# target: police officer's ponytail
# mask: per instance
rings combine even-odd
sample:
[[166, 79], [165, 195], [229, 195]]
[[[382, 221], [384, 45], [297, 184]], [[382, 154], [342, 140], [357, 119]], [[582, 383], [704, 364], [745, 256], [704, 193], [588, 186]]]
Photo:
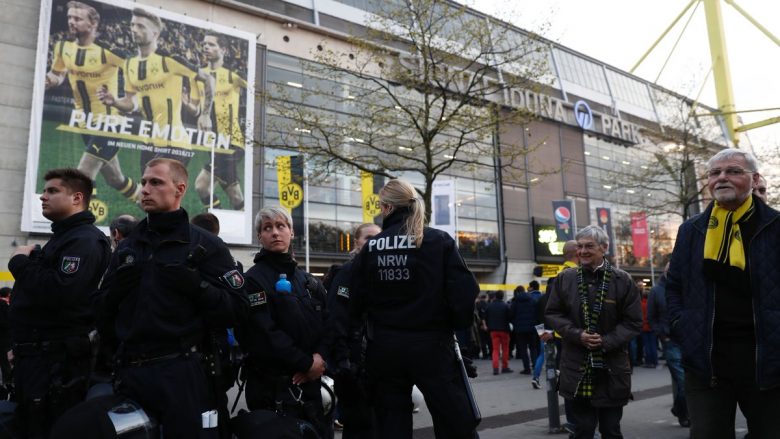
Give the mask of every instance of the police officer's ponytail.
[[392, 179], [379, 191], [380, 203], [393, 206], [395, 208], [407, 208], [409, 212], [402, 230], [406, 233], [415, 237], [416, 248], [420, 248], [423, 238], [423, 233], [425, 221], [425, 210], [423, 202], [418, 196], [417, 192], [411, 184], [403, 180], [397, 179]]

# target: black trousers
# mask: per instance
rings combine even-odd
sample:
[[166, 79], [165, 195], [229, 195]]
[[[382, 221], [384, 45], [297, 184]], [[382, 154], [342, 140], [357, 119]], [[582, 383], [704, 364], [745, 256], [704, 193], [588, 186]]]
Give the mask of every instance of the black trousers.
[[255, 370], [247, 370], [246, 398], [247, 406], [250, 410], [264, 409], [273, 411], [277, 409], [277, 401], [282, 404], [282, 409], [287, 415], [303, 420], [312, 424], [323, 439], [328, 439], [334, 436], [332, 417], [325, 415], [322, 401], [321, 386], [320, 380], [295, 386], [291, 385], [291, 377], [270, 376]]
[[18, 404], [17, 415], [20, 427], [27, 438], [47, 438], [51, 427], [60, 415], [83, 400], [86, 394], [90, 368], [90, 344], [87, 336], [71, 338], [65, 341], [59, 342], [50, 350], [41, 350], [38, 354], [30, 355], [17, 350], [13, 380]]
[[688, 412], [691, 423], [691, 439], [734, 439], [736, 410], [738, 405], [746, 419], [751, 439], [768, 439], [778, 437], [777, 420], [780, 413], [780, 388], [760, 392], [754, 379], [745, 377], [719, 378], [715, 387], [710, 387], [710, 381], [687, 371], [685, 375], [685, 393], [688, 405]]
[[[539, 354], [540, 342], [536, 332], [525, 332], [515, 331], [514, 336], [517, 348], [518, 356], [522, 361], [524, 370], [533, 369], [534, 364]], [[529, 360], [529, 350], [530, 352], [530, 363]]]
[[569, 436], [573, 439], [593, 439], [597, 427], [603, 439], [622, 439], [623, 437], [620, 428], [620, 423], [623, 412], [623, 406], [611, 407], [594, 407], [589, 399], [581, 398], [568, 399], [570, 403], [567, 409], [567, 416], [574, 425], [574, 433]]
[[[210, 393], [206, 374], [202, 366], [199, 355], [191, 354], [186, 356], [135, 367], [125, 367], [119, 370], [117, 392], [132, 399], [141, 405], [146, 412], [158, 420], [162, 427], [165, 437], [212, 439], [219, 438], [218, 428], [202, 429], [201, 413], [215, 409], [217, 405]], [[228, 423], [228, 419], [218, 419], [219, 424]]]
[[367, 365], [371, 398], [374, 402], [377, 436], [381, 439], [411, 439], [413, 428], [412, 415], [413, 405], [411, 396], [413, 385], [417, 385], [422, 393], [433, 420], [435, 436], [440, 439], [470, 439], [479, 438], [476, 432], [477, 422], [472, 412], [466, 390], [455, 358], [452, 333], [419, 333], [404, 331], [375, 331], [373, 339], [369, 342], [367, 352]]

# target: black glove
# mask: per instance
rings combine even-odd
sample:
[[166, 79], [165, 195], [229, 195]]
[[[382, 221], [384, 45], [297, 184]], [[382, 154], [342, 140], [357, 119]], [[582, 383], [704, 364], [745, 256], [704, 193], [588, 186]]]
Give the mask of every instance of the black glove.
[[116, 308], [124, 299], [129, 293], [139, 287], [141, 279], [142, 271], [140, 266], [133, 263], [127, 263], [120, 266], [114, 271], [111, 285], [106, 294], [106, 303], [111, 308]]
[[473, 363], [472, 359], [466, 356], [462, 357], [467, 376], [470, 378], [477, 378], [478, 375], [477, 368]]
[[162, 286], [178, 292], [194, 300], [199, 300], [204, 291], [202, 284], [203, 280], [196, 269], [184, 264], [170, 264], [158, 267], [158, 275], [160, 283]]

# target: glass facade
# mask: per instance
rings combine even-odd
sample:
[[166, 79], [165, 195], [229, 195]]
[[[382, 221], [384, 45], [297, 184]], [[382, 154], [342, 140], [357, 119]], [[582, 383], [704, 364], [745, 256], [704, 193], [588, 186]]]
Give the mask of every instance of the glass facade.
[[[347, 253], [351, 248], [351, 235], [356, 227], [363, 222], [360, 174], [358, 170], [333, 172], [325, 171], [322, 163], [307, 158], [304, 162], [311, 177], [308, 182], [308, 215], [310, 250], [327, 255]], [[322, 78], [319, 74], [317, 65], [284, 54], [268, 52], [267, 89], [272, 99], [281, 99], [327, 118], [334, 118], [347, 125], [361, 117], [361, 104], [364, 90], [351, 76]], [[495, 171], [492, 158], [472, 152], [468, 165], [452, 169], [438, 179], [456, 179], [457, 221], [457, 234], [461, 252], [466, 259], [498, 260], [500, 251]], [[279, 147], [290, 143], [284, 136], [293, 136], [301, 143], [319, 141], [314, 133], [283, 117], [269, 104], [265, 135], [263, 197], [263, 204], [279, 204], [279, 197], [276, 158], [282, 155], [296, 155], [300, 153]], [[424, 187], [423, 177], [414, 171], [398, 175], [420, 188]], [[355, 154], [365, 153], [361, 146], [363, 134], [356, 132], [349, 139]], [[303, 236], [296, 236], [293, 246], [297, 253], [304, 250]], [[481, 149], [490, 147], [491, 139], [475, 139]], [[465, 158], [471, 151], [463, 151]]]
[[[681, 223], [681, 216], [668, 213], [663, 213], [642, 207], [648, 205], [642, 198], [663, 196], [663, 191], [643, 191], [631, 185], [622, 185], [620, 181], [630, 181], [629, 175], [635, 174], [636, 169], [646, 169], [651, 166], [657, 166], [657, 162], [651, 151], [647, 150], [648, 144], [641, 147], [626, 147], [601, 140], [591, 136], [585, 136], [585, 158], [591, 223], [596, 224], [596, 209], [603, 207], [610, 208], [613, 232], [615, 241], [610, 247], [615, 250], [616, 262], [623, 268], [650, 269], [650, 257], [639, 257], [634, 254], [634, 246], [631, 227], [631, 213], [645, 211], [647, 220], [648, 242], [652, 257], [653, 266], [657, 269], [664, 266], [672, 252], [677, 229]], [[673, 191], [673, 183], [669, 182], [669, 190]]]

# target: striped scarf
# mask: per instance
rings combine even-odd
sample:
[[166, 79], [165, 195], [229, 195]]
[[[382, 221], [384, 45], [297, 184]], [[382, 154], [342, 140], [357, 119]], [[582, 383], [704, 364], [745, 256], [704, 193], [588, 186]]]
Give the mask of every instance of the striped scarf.
[[[577, 279], [580, 298], [583, 323], [584, 330], [593, 333], [598, 332], [598, 323], [603, 304], [613, 272], [610, 263], [605, 258], [603, 268], [604, 272], [601, 283], [596, 292], [594, 298], [594, 303], [590, 304], [588, 287], [584, 280], [582, 265], [577, 268]], [[588, 351], [585, 361], [584, 368], [584, 373], [576, 391], [575, 396], [590, 398], [593, 394], [595, 383], [594, 378], [596, 369], [604, 369], [605, 365], [603, 352], [600, 349], [595, 351]]]

